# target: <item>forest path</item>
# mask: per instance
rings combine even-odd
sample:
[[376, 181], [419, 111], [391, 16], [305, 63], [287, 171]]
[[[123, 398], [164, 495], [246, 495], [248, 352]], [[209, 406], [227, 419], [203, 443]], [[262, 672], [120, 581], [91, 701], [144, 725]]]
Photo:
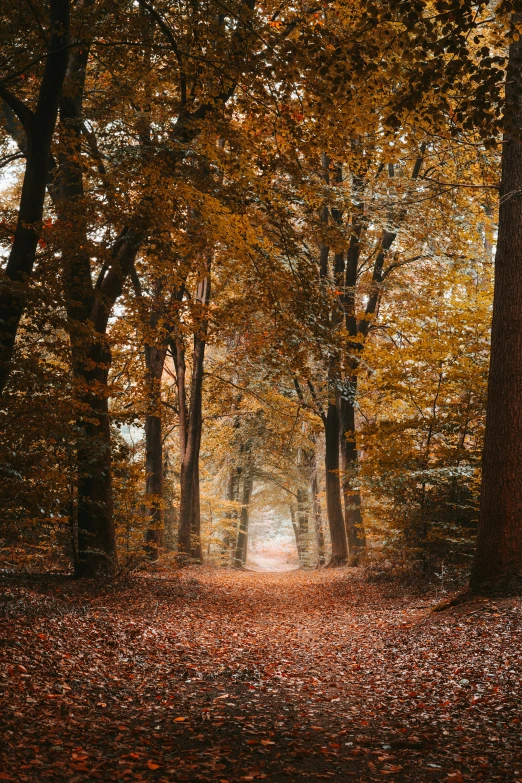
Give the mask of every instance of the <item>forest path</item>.
[[256, 555], [248, 558], [244, 570], [262, 573], [283, 573], [296, 570], [299, 568], [298, 563], [288, 562], [279, 559], [267, 558], [260, 555]]
[[219, 783], [246, 781], [406, 781], [444, 783], [464, 781], [514, 781], [522, 778], [521, 675], [522, 601], [478, 601], [438, 614], [430, 613], [427, 599], [408, 596], [395, 586], [370, 584], [354, 569], [260, 573], [195, 568], [172, 574], [136, 578], [103, 589], [62, 578], [3, 578], [0, 652], [7, 665], [2, 669], [3, 705], [0, 715], [0, 730], [7, 739], [6, 753], [0, 756], [0, 780], [41, 782], [46, 781], [209, 781]]

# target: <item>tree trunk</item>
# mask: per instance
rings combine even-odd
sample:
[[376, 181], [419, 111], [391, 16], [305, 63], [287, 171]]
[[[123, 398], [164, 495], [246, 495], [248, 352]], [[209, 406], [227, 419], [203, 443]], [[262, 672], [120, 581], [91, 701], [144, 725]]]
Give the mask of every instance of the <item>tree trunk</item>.
[[[190, 405], [188, 416], [184, 415], [184, 421], [183, 425], [186, 430], [186, 445], [182, 454], [182, 459], [180, 483], [180, 505], [178, 535], [178, 550], [182, 560], [186, 560], [194, 549], [201, 552], [201, 542], [197, 540], [192, 541], [193, 508], [198, 465], [202, 423], [202, 393], [204, 370], [204, 358], [208, 321], [205, 311], [210, 299], [210, 265], [208, 273], [198, 287], [197, 301], [202, 305], [202, 319], [198, 331], [194, 335], [192, 378], [191, 384]], [[186, 392], [178, 371], [178, 393], [180, 400], [179, 410], [181, 415], [183, 405], [186, 409]], [[188, 417], [188, 427], [186, 421]], [[199, 490], [197, 495], [199, 499]]]
[[294, 505], [290, 503], [289, 507], [291, 518], [291, 522], [294, 533], [295, 540], [299, 563], [301, 564], [301, 544], [299, 532], [299, 527], [296, 520], [296, 511]]
[[[145, 346], [146, 379], [148, 399], [148, 409], [145, 420], [146, 462], [146, 504], [149, 521], [145, 536], [146, 549], [148, 557], [153, 560], [157, 559], [160, 549], [163, 545], [164, 518], [163, 511], [163, 453], [161, 385], [167, 349], [167, 342], [165, 338], [159, 345], [149, 344]], [[149, 325], [153, 336], [158, 325], [161, 287], [158, 283], [149, 318]]]
[[335, 402], [329, 402], [325, 425], [325, 465], [327, 510], [331, 542], [331, 554], [330, 565], [335, 566], [345, 563], [348, 557], [348, 551], [341, 499], [341, 491], [339, 471], [339, 440], [340, 434], [338, 408]]
[[350, 564], [357, 565], [366, 548], [366, 539], [361, 509], [361, 498], [359, 490], [353, 488], [354, 479], [357, 475], [358, 469], [358, 457], [355, 426], [355, 396], [357, 385], [357, 376], [353, 376], [350, 380], [350, 394], [340, 396], [340, 421], [341, 425], [340, 442], [342, 477], [342, 487], [344, 504], [345, 522], [348, 544]]
[[162, 424], [161, 415], [146, 414], [145, 425], [146, 457], [146, 494], [147, 514], [149, 521], [145, 536], [146, 548], [148, 557], [153, 560], [158, 558], [159, 550], [163, 544], [163, 481]]
[[193, 507], [195, 478], [196, 456], [194, 437], [190, 437], [191, 433], [195, 435], [196, 424], [191, 424], [189, 428], [189, 436], [185, 453], [185, 457], [181, 468], [180, 485], [180, 504], [178, 534], [178, 550], [182, 560], [186, 560], [191, 554], [193, 550], [192, 533]]
[[297, 490], [297, 523], [300, 545], [299, 557], [301, 567], [310, 568], [311, 546], [309, 524], [309, 517], [310, 505], [308, 492], [301, 488]]
[[325, 551], [322, 518], [320, 502], [318, 497], [319, 491], [317, 470], [316, 453], [314, 448], [310, 461], [311, 473], [311, 490], [314, 520], [315, 535], [318, 560], [318, 565], [324, 565], [325, 559]]
[[[199, 467], [199, 443], [194, 468], [193, 497], [192, 504], [191, 539], [192, 543], [191, 554], [192, 559], [199, 563], [203, 561], [201, 538], [201, 513], [200, 490]], [[201, 429], [200, 436], [201, 438]]]
[[107, 379], [110, 362], [110, 353], [102, 335], [87, 357], [92, 363], [92, 369], [83, 372], [80, 377], [86, 388], [79, 401], [81, 413], [77, 421], [79, 432], [77, 444], [78, 479], [78, 547], [74, 573], [79, 577], [95, 577], [101, 575], [109, 575], [115, 572], [117, 565], [116, 539], [113, 511], [110, 421], [108, 408]]
[[17, 116], [25, 129], [27, 140], [27, 158], [14, 239], [5, 272], [1, 280], [0, 297], [0, 395], [8, 379], [17, 331], [27, 298], [27, 283], [33, 271], [38, 241], [40, 237], [45, 195], [49, 173], [51, 144], [56, 122], [61, 91], [66, 74], [69, 51], [70, 8], [68, 0], [51, 0], [50, 7], [49, 45], [36, 108], [33, 112], [1, 83], [0, 95]]
[[[239, 496], [241, 469], [237, 466], [233, 465], [230, 469], [229, 477], [227, 485], [227, 501], [235, 503], [239, 503]], [[226, 529], [223, 538], [222, 554], [228, 566], [233, 558], [233, 553], [235, 553], [235, 536], [232, 535], [232, 529]], [[225, 518], [229, 520], [237, 520], [237, 509], [231, 509], [226, 512]], [[236, 522], [234, 529], [238, 526]]]
[[242, 504], [240, 515], [239, 524], [234, 562], [235, 567], [242, 568], [246, 562], [247, 556], [248, 534], [249, 512], [249, 507], [253, 485], [253, 471], [251, 463], [248, 461], [242, 473], [243, 482], [241, 502]]
[[516, 594], [522, 592], [522, 322], [522, 147], [520, 139], [522, 128], [522, 39], [510, 45], [506, 87], [506, 131], [502, 148], [502, 169], [498, 237], [495, 264], [495, 280], [485, 440], [482, 463], [482, 492], [478, 535], [470, 585], [473, 592], [487, 594]]

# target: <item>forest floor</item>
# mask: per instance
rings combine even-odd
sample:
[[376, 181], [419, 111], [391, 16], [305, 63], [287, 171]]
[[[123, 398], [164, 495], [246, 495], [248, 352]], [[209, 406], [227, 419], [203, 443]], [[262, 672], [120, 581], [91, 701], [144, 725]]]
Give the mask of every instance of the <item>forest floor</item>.
[[242, 781], [370, 781], [447, 783], [522, 780], [521, 676], [522, 672], [522, 602], [478, 600], [434, 614], [433, 599], [406, 594], [395, 585], [370, 583], [353, 569], [276, 573], [231, 572], [207, 567], [139, 577], [100, 588], [61, 577], [2, 577], [0, 652], [5, 662], [0, 679], [3, 688], [0, 731], [6, 741], [0, 751], [0, 781], [129, 781], [238, 783]]

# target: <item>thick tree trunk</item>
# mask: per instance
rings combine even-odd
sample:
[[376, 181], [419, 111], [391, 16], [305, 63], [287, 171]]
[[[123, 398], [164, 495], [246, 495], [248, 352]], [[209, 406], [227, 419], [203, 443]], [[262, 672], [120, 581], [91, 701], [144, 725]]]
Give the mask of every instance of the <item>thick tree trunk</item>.
[[341, 499], [341, 489], [339, 471], [339, 440], [340, 434], [338, 408], [335, 402], [329, 402], [325, 423], [325, 466], [327, 511], [331, 542], [331, 554], [330, 565], [335, 566], [345, 563], [348, 557], [348, 551]]
[[355, 419], [355, 396], [357, 385], [357, 378], [355, 375], [350, 381], [350, 395], [340, 397], [340, 414], [341, 432], [340, 443], [342, 478], [342, 487], [344, 504], [345, 522], [348, 544], [350, 564], [357, 565], [366, 549], [366, 539], [361, 509], [361, 498], [359, 490], [354, 488], [354, 479], [357, 475], [358, 469], [358, 456], [356, 440]]
[[78, 546], [74, 573], [79, 577], [93, 577], [113, 574], [117, 566], [116, 538], [113, 513], [110, 423], [108, 407], [107, 382], [108, 369], [110, 364], [110, 353], [102, 335], [89, 354], [93, 368], [77, 376], [85, 386], [85, 392], [80, 396], [79, 403], [81, 412], [77, 422], [79, 430], [77, 445], [78, 485]]
[[471, 589], [477, 593], [506, 594], [522, 592], [522, 313], [522, 103], [522, 39], [510, 45], [506, 87], [506, 132], [502, 149], [502, 169], [498, 237], [495, 264], [495, 278], [486, 428], [482, 465], [482, 494], [477, 544], [471, 576]]
[[27, 149], [26, 166], [14, 239], [5, 272], [1, 279], [0, 296], [0, 395], [8, 379], [17, 331], [27, 298], [27, 283], [33, 271], [38, 241], [40, 237], [45, 195], [49, 173], [51, 144], [57, 117], [59, 101], [67, 69], [70, 16], [69, 0], [50, 0], [49, 46], [35, 112], [31, 110], [2, 84], [0, 84], [0, 95], [18, 117], [24, 127], [27, 138]]

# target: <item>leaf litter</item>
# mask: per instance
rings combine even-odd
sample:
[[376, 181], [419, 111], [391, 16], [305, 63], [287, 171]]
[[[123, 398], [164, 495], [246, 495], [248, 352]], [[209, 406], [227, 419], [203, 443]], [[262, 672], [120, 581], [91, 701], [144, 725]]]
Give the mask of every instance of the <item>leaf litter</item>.
[[435, 615], [417, 596], [393, 594], [386, 586], [369, 583], [355, 568], [274, 574], [186, 568], [166, 579], [154, 574], [100, 587], [63, 578], [3, 577], [0, 638], [2, 705], [0, 727], [5, 744], [0, 759], [0, 780], [39, 781], [210, 781], [215, 782], [312, 780], [457, 783], [522, 780], [521, 637], [522, 602], [477, 600]]

